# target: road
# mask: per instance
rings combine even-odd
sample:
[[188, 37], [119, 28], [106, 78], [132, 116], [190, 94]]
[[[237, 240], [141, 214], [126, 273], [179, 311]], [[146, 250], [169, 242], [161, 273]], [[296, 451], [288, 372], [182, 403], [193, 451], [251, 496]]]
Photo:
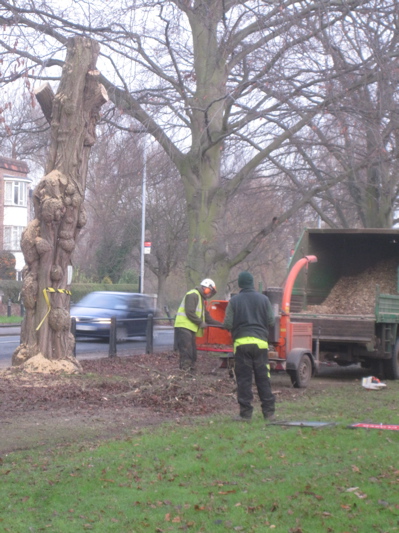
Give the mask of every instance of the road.
[[[10, 367], [12, 354], [20, 341], [19, 327], [11, 328], [0, 328], [0, 369]], [[352, 365], [349, 367], [338, 367], [337, 365], [327, 366], [322, 365], [319, 372], [318, 377], [326, 379], [340, 379], [347, 380], [360, 379], [369, 374], [369, 370], [362, 369], [359, 365]], [[79, 339], [76, 345], [77, 360], [108, 357], [109, 346], [108, 342], [88, 338], [83, 340]], [[154, 344], [153, 351], [156, 352], [170, 351], [173, 347], [174, 340], [173, 327], [162, 329], [155, 328], [154, 333]], [[121, 343], [117, 343], [117, 354], [121, 356], [140, 354], [146, 353], [146, 343], [145, 339], [134, 339]]]
[[[76, 355], [78, 360], [83, 359], [103, 357], [108, 357], [109, 345], [107, 341], [101, 341], [91, 338], [86, 339], [79, 339], [76, 345]], [[13, 328], [9, 330], [10, 334], [6, 334], [4, 329], [0, 338], [0, 368], [10, 367], [12, 354], [20, 342], [20, 336], [18, 332], [18, 328]], [[173, 347], [173, 328], [168, 328], [164, 329], [154, 329], [154, 352], [170, 351]], [[133, 339], [117, 344], [117, 355], [132, 355], [145, 353], [146, 349], [146, 341], [142, 338]]]

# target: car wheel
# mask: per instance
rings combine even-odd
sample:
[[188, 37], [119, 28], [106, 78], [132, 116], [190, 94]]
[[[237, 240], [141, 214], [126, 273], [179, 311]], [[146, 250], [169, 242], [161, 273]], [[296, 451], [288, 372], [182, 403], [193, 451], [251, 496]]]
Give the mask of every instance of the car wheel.
[[126, 341], [128, 336], [126, 327], [117, 327], [116, 336], [116, 341], [118, 342], [122, 342]]

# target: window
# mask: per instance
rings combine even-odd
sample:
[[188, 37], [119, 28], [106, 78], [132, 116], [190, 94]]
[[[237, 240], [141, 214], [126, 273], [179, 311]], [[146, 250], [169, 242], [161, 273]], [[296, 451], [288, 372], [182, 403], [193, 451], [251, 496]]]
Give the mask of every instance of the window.
[[5, 183], [5, 205], [27, 206], [27, 183], [23, 181], [10, 181], [6, 180]]
[[15, 251], [21, 251], [20, 242], [22, 233], [25, 227], [17, 226], [4, 226], [4, 250]]

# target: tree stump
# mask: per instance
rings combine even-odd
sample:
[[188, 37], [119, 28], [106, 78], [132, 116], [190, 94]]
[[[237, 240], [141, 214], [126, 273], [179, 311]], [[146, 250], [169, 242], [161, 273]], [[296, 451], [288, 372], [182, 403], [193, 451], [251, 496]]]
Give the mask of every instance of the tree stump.
[[22, 297], [26, 311], [21, 330], [21, 344], [13, 354], [12, 365], [22, 365], [26, 368], [30, 363], [33, 370], [40, 371], [40, 359], [46, 360], [47, 369], [49, 360], [54, 362], [54, 371], [80, 371], [80, 366], [73, 354], [74, 338], [70, 331], [70, 288], [68, 284], [68, 268], [79, 231], [85, 225], [86, 217], [83, 204], [90, 151], [96, 139], [95, 128], [99, 118], [100, 108], [108, 99], [105, 89], [99, 82], [99, 73], [95, 68], [100, 46], [96, 41], [83, 37], [75, 37], [68, 40], [66, 57], [58, 90], [55, 96], [46, 84], [36, 92], [36, 96], [51, 127], [51, 140], [45, 175], [34, 190], [34, 209], [35, 217], [28, 225], [22, 236], [21, 245], [26, 264], [23, 270], [23, 282]]

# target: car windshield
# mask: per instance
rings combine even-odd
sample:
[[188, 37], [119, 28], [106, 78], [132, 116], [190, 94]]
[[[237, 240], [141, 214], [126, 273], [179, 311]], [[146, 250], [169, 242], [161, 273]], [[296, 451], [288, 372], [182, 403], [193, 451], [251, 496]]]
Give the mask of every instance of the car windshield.
[[84, 307], [96, 308], [111, 309], [126, 309], [128, 306], [128, 301], [126, 297], [120, 296], [113, 294], [96, 293], [92, 293], [85, 296], [78, 304], [79, 306]]

